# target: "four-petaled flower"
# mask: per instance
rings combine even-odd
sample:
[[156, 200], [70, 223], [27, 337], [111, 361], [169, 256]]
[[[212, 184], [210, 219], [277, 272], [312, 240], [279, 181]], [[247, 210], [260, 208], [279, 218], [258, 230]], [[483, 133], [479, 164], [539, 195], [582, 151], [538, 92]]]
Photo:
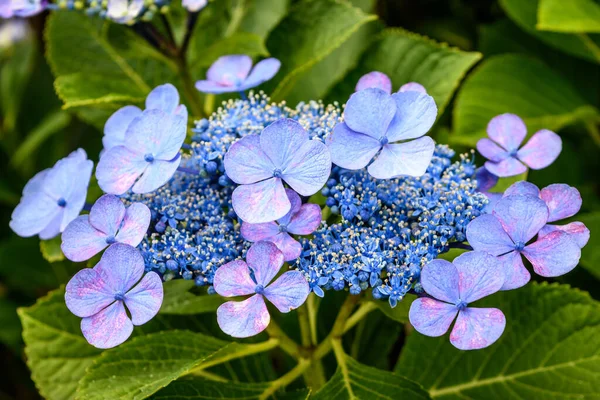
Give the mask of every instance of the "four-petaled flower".
[[[142, 110], [135, 106], [129, 105], [123, 107], [112, 114], [105, 124], [104, 129], [104, 135], [102, 140], [105, 151], [117, 146], [125, 145], [125, 136], [128, 128], [134, 119], [142, 115]], [[145, 104], [147, 109], [155, 109], [160, 110], [170, 115], [177, 115], [183, 117], [187, 126], [188, 114], [186, 106], [180, 103], [180, 98], [177, 90], [172, 84], [165, 84], [157, 87], [148, 94]]]
[[523, 147], [519, 148], [527, 133], [527, 129], [521, 118], [513, 114], [503, 114], [495, 117], [490, 121], [487, 127], [487, 133], [489, 137], [480, 139], [477, 144], [478, 151], [486, 158], [485, 168], [495, 175], [502, 177], [514, 176], [526, 172], [528, 167], [535, 170], [545, 168], [554, 162], [562, 150], [562, 141], [556, 133], [543, 129], [534, 134]]
[[309, 196], [320, 190], [328, 179], [331, 171], [331, 158], [327, 148], [320, 140], [310, 140], [308, 134], [298, 122], [290, 119], [280, 119], [265, 128], [259, 136], [253, 135], [244, 137], [231, 146], [225, 156], [224, 161], [225, 170], [228, 177], [239, 185], [232, 194], [232, 202], [235, 212], [246, 223], [261, 223], [274, 221], [283, 217], [290, 211], [291, 205], [283, 185], [283, 180], [300, 195]]
[[440, 259], [434, 260], [425, 266], [421, 273], [421, 284], [426, 293], [432, 297], [421, 297], [412, 303], [409, 313], [409, 320], [417, 331], [428, 336], [437, 337], [445, 334], [457, 315], [456, 322], [450, 335], [450, 342], [459, 349], [464, 350], [480, 349], [490, 346], [502, 335], [506, 322], [504, 314], [496, 308], [477, 308], [467, 307], [470, 303], [497, 292], [503, 286], [504, 276], [500, 262], [494, 257], [482, 252], [468, 252], [459, 256], [452, 262]]
[[99, 185], [104, 192], [119, 195], [124, 194], [131, 188], [134, 193], [147, 193], [155, 190], [162, 186], [173, 176], [181, 161], [180, 150], [186, 136], [186, 120], [181, 116], [168, 114], [160, 110], [152, 109], [145, 111], [131, 122], [125, 135], [124, 144], [108, 149], [101, 157], [96, 170], [96, 175]]
[[[86, 340], [92, 345], [98, 348], [111, 348], [123, 343], [131, 334], [134, 326], [143, 325], [157, 314], [161, 306], [163, 298], [163, 288], [161, 278], [154, 272], [149, 272], [142, 278], [144, 271], [144, 260], [139, 251], [129, 245], [118, 243], [109, 247], [95, 267], [81, 270], [67, 283], [65, 298], [67, 306], [72, 313], [82, 318], [81, 329]], [[126, 305], [131, 319], [127, 313], [125, 307]]]
[[258, 62], [252, 69], [252, 59], [246, 55], [230, 55], [223, 56], [213, 63], [207, 72], [207, 80], [201, 80], [196, 82], [196, 87], [200, 92], [216, 94], [234, 92], [241, 92], [255, 87], [266, 81], [270, 80], [278, 71], [281, 65], [280, 61], [274, 58], [268, 58]]
[[87, 155], [83, 149], [78, 149], [65, 158], [61, 159], [51, 168], [41, 171], [32, 178], [23, 189], [23, 195], [19, 204], [13, 212], [10, 227], [14, 232], [23, 237], [38, 235], [42, 239], [50, 239], [64, 231], [68, 224], [76, 218], [84, 207], [88, 187], [93, 167], [93, 162], [87, 159]]
[[[435, 146], [434, 141], [425, 135], [436, 120], [437, 108], [432, 97], [419, 92], [409, 91], [390, 95], [381, 89], [370, 88], [355, 93], [350, 97], [344, 112], [344, 122], [338, 124], [327, 141], [333, 163], [346, 169], [355, 170], [366, 167], [375, 156], [378, 156], [368, 167], [369, 174], [378, 179], [389, 179], [403, 175], [423, 176], [431, 160]], [[394, 142], [419, 138], [418, 139], [402, 143]]]
[[322, 217], [321, 208], [316, 204], [303, 204], [299, 195], [292, 190], [286, 189], [286, 193], [291, 205], [290, 211], [282, 218], [276, 221], [257, 224], [243, 222], [241, 228], [241, 234], [247, 240], [253, 242], [263, 241], [268, 241], [273, 243], [283, 252], [285, 261], [291, 261], [296, 259], [300, 256], [302, 249], [302, 245], [289, 234], [302, 235], [308, 235], [312, 233], [319, 227]]
[[280, 277], [270, 284], [284, 263], [284, 255], [273, 243], [262, 241], [253, 244], [246, 254], [246, 262], [239, 260], [233, 261], [218, 268], [214, 277], [214, 288], [217, 293], [225, 297], [244, 296], [254, 294], [246, 300], [239, 302], [232, 301], [222, 304], [217, 311], [217, 320], [221, 329], [230, 336], [241, 338], [255, 335], [263, 331], [268, 325], [270, 321], [270, 316], [264, 300], [266, 297], [281, 313], [286, 313], [301, 306], [305, 301], [310, 291], [308, 283], [302, 273], [294, 270], [283, 273]]
[[537, 240], [532, 243], [528, 244], [548, 222], [549, 211], [544, 201], [537, 197], [519, 194], [504, 197], [496, 203], [491, 214], [484, 214], [471, 221], [467, 227], [466, 235], [469, 243], [475, 250], [481, 250], [498, 257], [504, 266], [506, 277], [502, 290], [514, 289], [525, 285], [530, 279], [530, 273], [524, 266], [521, 254], [527, 258], [531, 263], [535, 272], [541, 276], [554, 277], [562, 275], [570, 271], [578, 264], [581, 254], [581, 249], [570, 237], [567, 233], [557, 230], [544, 236], [538, 235]]
[[114, 243], [124, 243], [135, 247], [141, 242], [149, 227], [151, 216], [150, 209], [143, 203], [133, 203], [126, 209], [122, 202], [118, 197], [111, 195], [104, 195], [93, 205], [89, 214], [80, 216], [71, 222], [62, 234], [62, 243], [61, 248], [65, 256], [69, 259], [76, 262], [87, 260]]

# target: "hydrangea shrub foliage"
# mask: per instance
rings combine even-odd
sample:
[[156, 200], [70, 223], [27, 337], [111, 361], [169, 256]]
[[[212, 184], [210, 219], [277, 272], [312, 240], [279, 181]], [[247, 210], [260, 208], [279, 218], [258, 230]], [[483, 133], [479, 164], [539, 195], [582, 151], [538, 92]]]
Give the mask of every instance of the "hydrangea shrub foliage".
[[[589, 257], [598, 219], [579, 213], [594, 196], [548, 173], [550, 179], [528, 180], [530, 175], [564, 165], [563, 154], [572, 147], [563, 134], [565, 126], [583, 125], [598, 142], [598, 112], [574, 88], [561, 82], [546, 65], [518, 55], [496, 56], [477, 65], [482, 53], [462, 51], [403, 30], [382, 28], [370, 5], [343, 0], [259, 1], [152, 1], [122, 0], [71, 2], [0, 0], [6, 38], [16, 48], [27, 34], [18, 19], [50, 12], [45, 29], [46, 53], [63, 110], [44, 122], [42, 136], [68, 125], [72, 114], [90, 139], [46, 169], [31, 172], [7, 224], [18, 237], [38, 237], [44, 258], [61, 271], [63, 285], [19, 311], [27, 362], [40, 395], [49, 399], [272, 399], [595, 398], [600, 392], [600, 305], [582, 291], [558, 283], [578, 274], [599, 274]], [[540, 0], [540, 25], [551, 31], [561, 24], [548, 1]], [[538, 37], [554, 48], [583, 35], [593, 45], [595, 36], [561, 32], [564, 42], [540, 30]], [[506, 13], [523, 26], [528, 6], [504, 0]], [[522, 94], [509, 69], [520, 64], [533, 93]], [[585, 50], [574, 47], [567, 51], [592, 62]], [[514, 91], [505, 102], [494, 97], [498, 91]], [[572, 8], [568, 25], [572, 29], [579, 14]], [[506, 27], [487, 33], [491, 42]]]

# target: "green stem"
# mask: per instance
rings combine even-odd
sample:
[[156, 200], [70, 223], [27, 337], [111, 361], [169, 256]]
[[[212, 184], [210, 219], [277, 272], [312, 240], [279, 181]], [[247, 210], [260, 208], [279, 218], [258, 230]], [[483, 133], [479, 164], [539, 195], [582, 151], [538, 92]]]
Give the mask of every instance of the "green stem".
[[358, 358], [361, 345], [361, 341], [366, 325], [366, 320], [364, 319], [359, 322], [359, 323], [356, 329], [354, 338], [353, 338], [350, 356], [356, 359]]
[[320, 298], [313, 293], [311, 293], [307, 300], [307, 305], [309, 324], [310, 329], [311, 341], [312, 345], [316, 345], [318, 343], [317, 326], [317, 315]]
[[377, 309], [377, 306], [373, 302], [369, 301], [364, 301], [360, 306], [357, 311], [348, 318], [344, 327], [344, 334], [348, 331], [353, 327], [365, 317], [373, 310]]
[[216, 374], [206, 371], [198, 370], [200, 371], [195, 372], [194, 375], [214, 381], [221, 382], [226, 383], [224, 382], [229, 382], [229, 380], [217, 374]]
[[178, 66], [183, 85], [184, 94], [188, 100], [191, 110], [193, 116], [200, 118], [204, 116], [203, 108], [200, 100], [199, 93], [196, 89], [188, 68], [187, 63], [185, 59], [185, 55], [179, 55], [177, 62]]
[[271, 321], [266, 330], [269, 336], [273, 339], [277, 339], [279, 342], [279, 347], [292, 357], [299, 360], [301, 354], [303, 351], [297, 343], [287, 336], [279, 326], [272, 320]]
[[259, 400], [266, 400], [280, 389], [288, 385], [294, 381], [303, 374], [303, 373], [311, 364], [309, 360], [301, 358], [296, 366], [291, 370], [287, 373], [276, 380], [271, 382], [268, 388], [259, 396]]
[[327, 337], [316, 349], [313, 354], [313, 359], [320, 359], [332, 350], [332, 341], [335, 339], [340, 339], [346, 330], [345, 327], [348, 319], [354, 308], [360, 299], [361, 296], [357, 295], [348, 295], [339, 312], [331, 331]]
[[338, 365], [341, 372], [344, 378], [343, 381], [346, 389], [348, 393], [350, 399], [359, 398], [353, 393], [353, 389], [350, 383], [349, 370], [346, 361], [346, 355], [343, 349], [343, 346], [340, 338], [334, 338], [331, 342]]
[[311, 344], [311, 339], [310, 326], [306, 304], [298, 308], [298, 317], [301, 334], [301, 342], [304, 347], [310, 347], [312, 343]]

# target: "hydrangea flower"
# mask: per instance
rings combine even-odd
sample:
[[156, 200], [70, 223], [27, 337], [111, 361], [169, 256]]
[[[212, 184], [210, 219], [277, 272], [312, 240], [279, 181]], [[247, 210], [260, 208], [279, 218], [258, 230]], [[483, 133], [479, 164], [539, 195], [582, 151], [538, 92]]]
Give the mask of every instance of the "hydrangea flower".
[[135, 247], [141, 242], [149, 227], [151, 216], [150, 211], [147, 206], [141, 203], [133, 203], [126, 209], [122, 202], [118, 197], [111, 195], [104, 195], [98, 199], [91, 209], [89, 215], [83, 215], [78, 217], [69, 224], [62, 235], [62, 243], [61, 248], [65, 256], [69, 259], [76, 262], [87, 260], [97, 254], [108, 246], [118, 242], [127, 244]]
[[[103, 145], [105, 151], [117, 146], [125, 145], [125, 136], [128, 128], [134, 119], [142, 115], [142, 110], [136, 106], [128, 105], [118, 110], [112, 114], [105, 124], [104, 128]], [[157, 87], [150, 92], [146, 99], [146, 109], [155, 109], [160, 110], [170, 115], [177, 115], [183, 117], [187, 126], [188, 114], [186, 106], [180, 103], [180, 98], [177, 90], [172, 84], [165, 84]]]
[[139, 251], [129, 245], [118, 243], [109, 247], [94, 268], [86, 268], [78, 272], [67, 284], [65, 298], [67, 306], [72, 313], [82, 318], [81, 329], [86, 340], [95, 347], [104, 349], [114, 347], [124, 342], [131, 334], [134, 326], [143, 325], [154, 317], [160, 309], [163, 298], [163, 289], [160, 277], [155, 272], [149, 272], [142, 278], [144, 271], [144, 261]]
[[127, 129], [124, 144], [109, 149], [101, 157], [96, 170], [96, 175], [100, 187], [105, 193], [120, 195], [131, 189], [134, 193], [145, 193], [153, 191], [163, 185], [171, 178], [181, 162], [180, 150], [186, 136], [186, 120], [181, 116], [168, 114], [160, 110], [152, 109], [145, 111], [131, 122]]
[[184, 8], [191, 12], [197, 12], [203, 9], [208, 4], [208, 0], [182, 0], [182, 4]]
[[89, 182], [93, 166], [93, 162], [87, 159], [87, 155], [83, 149], [78, 149], [65, 158], [61, 159], [51, 168], [41, 171], [32, 178], [23, 189], [23, 194], [20, 202], [13, 212], [10, 224], [11, 229], [20, 236], [27, 237], [37, 235], [42, 239], [50, 239], [64, 231], [68, 224], [76, 218], [84, 207]]
[[434, 260], [424, 267], [421, 273], [421, 284], [426, 293], [432, 296], [418, 298], [411, 304], [409, 315], [410, 322], [417, 331], [428, 336], [437, 337], [445, 334], [456, 317], [456, 322], [450, 335], [450, 342], [459, 349], [464, 350], [480, 349], [490, 346], [502, 335], [506, 324], [505, 315], [497, 308], [472, 308], [469, 304], [500, 290], [504, 281], [502, 266], [497, 259], [483, 252], [468, 252], [460, 255], [451, 262], [440, 259]]
[[414, 82], [410, 82], [405, 84], [400, 87], [399, 92], [407, 92], [412, 91], [419, 92], [424, 94], [428, 94], [425, 88], [421, 84]]
[[489, 137], [480, 139], [477, 144], [478, 151], [489, 160], [485, 164], [485, 168], [495, 175], [502, 177], [514, 176], [526, 172], [528, 167], [535, 170], [545, 168], [554, 162], [562, 150], [562, 141], [556, 133], [544, 129], [535, 133], [523, 147], [519, 148], [527, 133], [526, 127], [521, 118], [513, 114], [503, 114], [492, 118], [487, 127], [487, 133]]
[[288, 198], [291, 204], [290, 211], [282, 218], [276, 221], [258, 224], [254, 224], [243, 222], [241, 228], [241, 234], [247, 240], [252, 242], [267, 241], [274, 243], [283, 254], [285, 261], [291, 261], [296, 259], [301, 255], [302, 245], [289, 234], [302, 235], [308, 235], [312, 233], [319, 227], [322, 217], [321, 208], [316, 204], [303, 204], [299, 195], [290, 189], [285, 189]]
[[391, 95], [392, 89], [392, 83], [389, 77], [385, 74], [381, 72], [377, 71], [373, 71], [362, 76], [357, 83], [354, 91], [359, 91], [370, 88], [377, 88], [382, 90]]
[[[377, 179], [389, 179], [403, 175], [420, 176], [424, 174], [433, 154], [435, 146], [434, 142], [429, 136], [422, 137], [431, 127], [436, 120], [437, 108], [432, 96], [412, 91], [390, 95], [381, 89], [371, 88], [354, 93], [350, 98], [344, 112], [344, 122], [338, 124], [327, 141], [333, 163], [346, 169], [355, 170], [365, 168], [375, 156], [376, 158], [368, 167], [368, 172]], [[419, 138], [398, 144], [397, 142]]]
[[230, 336], [241, 338], [252, 336], [262, 332], [268, 325], [270, 321], [270, 316], [265, 303], [264, 298], [268, 299], [281, 313], [286, 313], [301, 306], [305, 301], [309, 293], [309, 286], [303, 275], [297, 271], [287, 271], [272, 283], [271, 282], [284, 263], [284, 255], [273, 243], [262, 241], [254, 244], [248, 251], [246, 255], [246, 262], [239, 260], [233, 261], [220, 267], [215, 274], [214, 281], [214, 289], [220, 295], [226, 297], [253, 295], [242, 302], [231, 301], [223, 304], [217, 309], [217, 320], [221, 329]]
[[41, 12], [46, 8], [47, 2], [46, 0], [0, 0], [0, 17], [3, 18], [19, 17], [24, 18], [33, 16]]
[[266, 127], [259, 136], [246, 136], [232, 145], [225, 155], [224, 164], [227, 176], [236, 183], [240, 184], [233, 193], [232, 198], [233, 209], [244, 222], [253, 223], [261, 223], [270, 222], [284, 217], [292, 208], [283, 186], [283, 180], [300, 195], [309, 196], [320, 190], [328, 179], [331, 169], [331, 158], [327, 148], [320, 140], [309, 140], [309, 135], [299, 123], [290, 119], [281, 119]]
[[484, 251], [497, 257], [501, 260], [506, 272], [506, 278], [502, 289], [506, 290], [518, 288], [526, 284], [530, 279], [530, 274], [523, 264], [521, 255], [525, 256], [531, 263], [535, 272], [541, 276], [554, 277], [562, 275], [570, 271], [578, 264], [581, 254], [580, 248], [565, 232], [559, 231], [552, 232], [542, 237], [538, 236], [536, 241], [529, 243], [547, 223], [550, 213], [544, 201], [537, 197], [525, 195], [510, 195], [499, 200], [495, 205], [491, 214], [486, 214], [478, 217], [467, 226], [467, 239], [474, 250]]
[[270, 80], [278, 71], [281, 65], [280, 61], [274, 58], [268, 58], [258, 62], [252, 69], [252, 59], [246, 55], [230, 55], [222, 56], [213, 63], [207, 72], [207, 80], [201, 80], [196, 82], [196, 87], [200, 92], [216, 94], [234, 92], [241, 92], [255, 87], [266, 81]]

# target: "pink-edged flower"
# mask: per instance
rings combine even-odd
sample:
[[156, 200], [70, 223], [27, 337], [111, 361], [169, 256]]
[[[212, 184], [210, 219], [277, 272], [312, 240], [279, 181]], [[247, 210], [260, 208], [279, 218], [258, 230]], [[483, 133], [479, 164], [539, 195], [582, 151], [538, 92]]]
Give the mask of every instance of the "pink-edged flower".
[[432, 297], [422, 297], [412, 302], [408, 318], [417, 331], [428, 336], [437, 337], [445, 334], [456, 317], [456, 321], [450, 335], [450, 342], [459, 349], [464, 350], [480, 349], [490, 346], [501, 336], [505, 328], [506, 320], [501, 310], [494, 308], [477, 308], [469, 307], [470, 303], [499, 291], [505, 281], [502, 266], [496, 258], [483, 252], [468, 252], [459, 256], [451, 263], [445, 260], [437, 259], [426, 265], [421, 272], [421, 282], [423, 289]]
[[[362, 76], [357, 83], [355, 90], [356, 92], [370, 88], [376, 88], [382, 90], [388, 94], [392, 94], [392, 83], [390, 78], [384, 73], [377, 71], [373, 71]], [[427, 95], [426, 89], [421, 84], [414, 82], [410, 82], [401, 86], [398, 92], [416, 91]]]
[[65, 299], [68, 309], [77, 316], [82, 318], [81, 329], [84, 336], [91, 345], [103, 349], [115, 347], [127, 340], [133, 331], [133, 327], [145, 324], [157, 314], [163, 301], [163, 288], [161, 278], [154, 272], [149, 272], [144, 276], [144, 260], [138, 250], [126, 244], [117, 243], [109, 247], [94, 268], [86, 268], [78, 272], [69, 282], [66, 287]]
[[123, 243], [135, 247], [141, 242], [150, 224], [151, 214], [147, 206], [141, 203], [133, 203], [127, 209], [118, 197], [111, 195], [104, 195], [98, 199], [91, 209], [89, 215], [80, 216], [70, 223], [62, 234], [62, 251], [68, 259], [77, 262], [89, 259], [113, 243]]
[[562, 141], [556, 133], [548, 130], [541, 130], [534, 134], [524, 146], [519, 148], [527, 133], [526, 127], [521, 118], [513, 114], [503, 114], [495, 117], [490, 121], [487, 127], [488, 138], [483, 138], [478, 141], [477, 148], [482, 155], [489, 160], [485, 164], [485, 168], [495, 175], [502, 177], [514, 176], [526, 172], [528, 167], [535, 170], [545, 168], [554, 162], [562, 150]]
[[303, 204], [299, 195], [292, 190], [286, 188], [286, 193], [291, 205], [290, 211], [283, 217], [276, 221], [257, 224], [253, 224], [244, 222], [241, 227], [241, 234], [247, 240], [252, 242], [267, 241], [274, 243], [277, 247], [284, 255], [285, 262], [297, 259], [301, 255], [302, 246], [289, 234], [302, 235], [308, 235], [314, 232], [320, 224], [322, 216], [321, 209], [317, 204]]
[[264, 298], [268, 299], [280, 312], [286, 313], [301, 306], [305, 301], [310, 291], [308, 283], [302, 273], [298, 271], [289, 271], [284, 273], [272, 283], [271, 282], [277, 274], [284, 263], [284, 255], [273, 243], [262, 241], [252, 245], [246, 255], [246, 261], [238, 260], [230, 262], [218, 268], [214, 277], [214, 290], [223, 297], [229, 297], [253, 295], [243, 301], [232, 301], [222, 304], [217, 311], [217, 320], [221, 329], [230, 336], [241, 338], [253, 336], [263, 331], [269, 325], [270, 317]]

